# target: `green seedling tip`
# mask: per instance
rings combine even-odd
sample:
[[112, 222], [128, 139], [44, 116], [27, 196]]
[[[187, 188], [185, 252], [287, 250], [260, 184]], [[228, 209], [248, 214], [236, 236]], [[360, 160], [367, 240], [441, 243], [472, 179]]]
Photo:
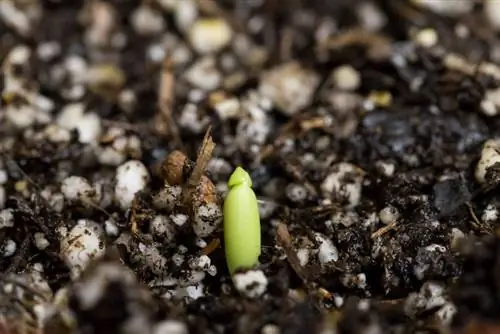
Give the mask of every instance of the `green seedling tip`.
[[250, 268], [257, 264], [261, 249], [261, 242], [260, 219], [258, 202], [255, 194], [252, 188], [252, 182], [248, 173], [242, 167], [237, 167], [230, 177], [228, 183], [229, 191], [224, 202], [224, 239], [226, 258], [229, 271], [232, 275], [238, 269], [243, 269]]

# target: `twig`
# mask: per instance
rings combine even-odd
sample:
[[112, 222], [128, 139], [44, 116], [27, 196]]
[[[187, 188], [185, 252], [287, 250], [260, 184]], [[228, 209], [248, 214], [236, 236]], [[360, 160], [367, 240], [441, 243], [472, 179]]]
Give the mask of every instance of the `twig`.
[[209, 127], [206, 132], [196, 160], [195, 165], [192, 172], [187, 181], [183, 189], [182, 196], [182, 204], [191, 212], [193, 208], [192, 207], [193, 199], [201, 179], [203, 175], [207, 165], [211, 157], [215, 144], [212, 139], [211, 134], [211, 127]]
[[391, 222], [391, 223], [379, 229], [373, 233], [372, 232], [371, 238], [374, 239], [383, 235], [388, 232], [392, 230], [395, 230], [399, 227], [395, 226], [398, 224], [395, 222]]
[[472, 217], [474, 221], [474, 225], [478, 225], [476, 227], [487, 234], [493, 234], [491, 226], [488, 225], [481, 222], [476, 215], [471, 204], [468, 202], [466, 202], [469, 212]]
[[[302, 281], [309, 295], [314, 297], [318, 300], [322, 302], [333, 299], [333, 295], [329, 291], [313, 282], [309, 274], [301, 264], [296, 252], [292, 243], [292, 238], [288, 231], [285, 223], [279, 222], [276, 229], [276, 236], [277, 242], [284, 250], [288, 262], [292, 268]], [[317, 309], [321, 311], [323, 309], [318, 302], [316, 305]]]
[[201, 254], [205, 255], [209, 255], [215, 251], [220, 245], [220, 243], [221, 243], [219, 238], [215, 238], [205, 247], [201, 250]]
[[328, 38], [320, 43], [320, 47], [324, 50], [339, 50], [347, 47], [360, 45], [367, 48], [368, 57], [375, 60], [381, 60], [385, 59], [389, 56], [391, 49], [391, 39], [387, 36], [358, 28], [354, 28]]
[[173, 71], [173, 63], [171, 57], [166, 57], [163, 63], [159, 86], [158, 106], [159, 114], [157, 114], [155, 126], [158, 133], [164, 136], [171, 135], [176, 145], [181, 149], [181, 141], [178, 129], [172, 117], [172, 113], [174, 102], [174, 95], [175, 77]]
[[292, 243], [292, 239], [285, 224], [281, 222], [277, 224], [276, 232], [276, 236], [277, 242], [283, 249], [287, 257], [287, 260], [292, 268], [296, 273], [302, 280], [306, 286], [309, 284], [310, 280], [309, 276], [302, 265], [301, 265]]

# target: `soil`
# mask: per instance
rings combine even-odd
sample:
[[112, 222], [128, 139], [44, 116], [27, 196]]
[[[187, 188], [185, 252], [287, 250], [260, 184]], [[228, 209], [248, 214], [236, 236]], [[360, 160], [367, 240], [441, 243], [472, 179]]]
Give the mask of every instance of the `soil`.
[[[110, 1], [5, 0], [0, 6], [0, 60], [2, 67], [0, 122], [0, 333], [324, 333], [500, 333], [500, 200], [497, 195], [500, 123], [500, 56], [495, 23], [487, 15], [487, 0], [441, 1], [441, 9], [424, 5], [430, 1], [231, 0]], [[231, 276], [226, 267], [221, 213], [228, 177], [237, 165], [249, 171], [261, 210], [262, 253], [257, 265]], [[21, 26], [26, 19], [27, 31], [9, 21], [14, 9], [20, 16], [14, 21]], [[240, 290], [236, 280], [255, 280]]]

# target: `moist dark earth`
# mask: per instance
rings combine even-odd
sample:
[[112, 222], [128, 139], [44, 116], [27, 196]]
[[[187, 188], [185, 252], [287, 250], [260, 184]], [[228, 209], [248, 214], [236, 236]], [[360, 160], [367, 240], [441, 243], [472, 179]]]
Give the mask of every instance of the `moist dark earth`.
[[[500, 333], [500, 197], [500, 38], [500, 0], [365, 0], [186, 0], [114, 1], [2, 0], [0, 4], [0, 60], [1, 66], [0, 149], [0, 333], [260, 333], [264, 334], [293, 333]], [[239, 165], [249, 172], [260, 204], [262, 252], [257, 265], [230, 275], [225, 263], [222, 206], [230, 173]]]

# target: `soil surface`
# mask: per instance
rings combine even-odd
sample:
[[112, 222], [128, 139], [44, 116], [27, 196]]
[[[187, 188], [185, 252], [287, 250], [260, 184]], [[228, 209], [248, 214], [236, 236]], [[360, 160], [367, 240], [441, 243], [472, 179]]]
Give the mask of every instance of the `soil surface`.
[[[281, 334], [302, 333], [500, 333], [500, 201], [497, 190], [500, 179], [500, 27], [499, 0], [349, 0], [189, 0], [111, 1], [1, 0], [0, 9], [1, 104], [0, 111], [0, 333], [244, 333]], [[261, 225], [261, 254], [255, 266], [229, 274], [224, 254], [223, 203], [230, 174], [239, 165], [249, 172], [259, 201]]]

